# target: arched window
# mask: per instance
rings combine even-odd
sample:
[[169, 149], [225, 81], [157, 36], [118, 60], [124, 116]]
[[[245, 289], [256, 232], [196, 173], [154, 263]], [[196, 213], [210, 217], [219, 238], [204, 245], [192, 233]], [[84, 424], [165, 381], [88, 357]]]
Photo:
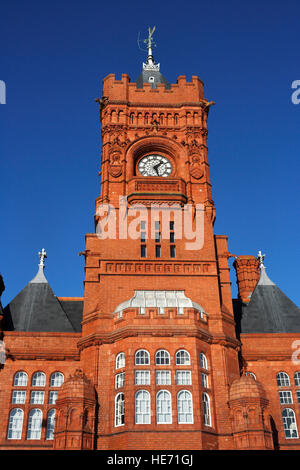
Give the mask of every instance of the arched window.
[[156, 352], [155, 361], [157, 366], [158, 365], [170, 365], [170, 356], [168, 351], [164, 350], [160, 350]]
[[27, 439], [40, 439], [41, 437], [42, 421], [42, 411], [39, 409], [32, 409], [29, 414], [28, 423], [27, 435]]
[[24, 414], [23, 410], [18, 408], [14, 408], [10, 413], [9, 420], [8, 432], [7, 439], [21, 439], [22, 435], [22, 431]]
[[176, 365], [190, 365], [190, 357], [189, 353], [185, 350], [178, 350], [176, 354]]
[[192, 395], [189, 391], [185, 390], [183, 390], [178, 393], [177, 398], [178, 423], [193, 423], [193, 410]]
[[300, 372], [296, 372], [294, 375], [295, 386], [300, 386]]
[[148, 391], [142, 390], [140, 390], [136, 392], [135, 397], [135, 423], [138, 424], [150, 424], [151, 420], [150, 419], [150, 395]]
[[60, 372], [55, 372], [51, 374], [50, 382], [50, 386], [53, 387], [61, 387], [64, 382], [64, 375]]
[[45, 386], [46, 382], [46, 377], [44, 373], [42, 372], [37, 372], [33, 375], [32, 382], [32, 386], [43, 387]]
[[171, 396], [170, 392], [169, 392], [165, 390], [162, 390], [157, 393], [156, 400], [156, 406], [157, 424], [171, 424], [172, 422], [172, 413]]
[[287, 439], [294, 438], [298, 438], [298, 433], [295, 415], [294, 411], [290, 408], [287, 408], [282, 410], [282, 416], [285, 435], [286, 440]]
[[56, 411], [55, 409], [51, 409], [48, 414], [47, 421], [46, 439], [49, 440], [53, 440], [54, 438], [55, 419], [55, 415]]
[[119, 369], [125, 367], [125, 354], [123, 352], [119, 353], [116, 357], [116, 369]]
[[256, 377], [254, 373], [252, 372], [245, 372], [246, 377], [247, 376], [250, 376], [254, 378], [256, 381]]
[[28, 377], [25, 371], [20, 371], [15, 374], [14, 379], [13, 385], [16, 386], [23, 386], [23, 387], [27, 386], [28, 378]]
[[281, 372], [277, 374], [277, 384], [279, 387], [286, 386], [290, 386], [290, 380], [288, 374], [284, 372]]
[[207, 359], [204, 353], [201, 352], [200, 355], [200, 367], [204, 369], [207, 369]]
[[115, 400], [115, 426], [119, 426], [124, 425], [125, 421], [125, 405], [124, 394], [122, 393], [120, 393], [116, 395]]
[[210, 403], [210, 399], [207, 393], [203, 393], [202, 398], [203, 412], [204, 424], [208, 426], [211, 426], [211, 418]]
[[150, 356], [148, 351], [144, 350], [140, 350], [135, 353], [135, 365], [149, 365], [150, 363]]

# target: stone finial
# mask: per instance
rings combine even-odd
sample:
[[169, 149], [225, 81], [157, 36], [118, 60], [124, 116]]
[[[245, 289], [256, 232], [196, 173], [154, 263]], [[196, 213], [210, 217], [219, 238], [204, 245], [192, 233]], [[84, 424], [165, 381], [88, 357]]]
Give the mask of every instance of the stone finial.
[[264, 261], [264, 259], [266, 255], [264, 253], [263, 255], [261, 251], [259, 251], [258, 254], [257, 258], [259, 262], [259, 268], [265, 267], [263, 263]]
[[44, 261], [46, 257], [47, 259], [47, 254], [45, 249], [43, 248], [42, 247], [42, 251], [38, 253], [39, 257], [40, 257], [40, 261], [39, 266], [45, 267], [43, 266], [45, 266]]

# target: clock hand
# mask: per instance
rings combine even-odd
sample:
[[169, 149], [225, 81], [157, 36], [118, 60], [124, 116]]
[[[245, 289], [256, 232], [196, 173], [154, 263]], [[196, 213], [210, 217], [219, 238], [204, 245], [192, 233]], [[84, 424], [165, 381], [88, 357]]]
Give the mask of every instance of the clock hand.
[[158, 168], [161, 164], [162, 163], [160, 163], [155, 165], [154, 164], [153, 169], [155, 169], [156, 172], [159, 177]]

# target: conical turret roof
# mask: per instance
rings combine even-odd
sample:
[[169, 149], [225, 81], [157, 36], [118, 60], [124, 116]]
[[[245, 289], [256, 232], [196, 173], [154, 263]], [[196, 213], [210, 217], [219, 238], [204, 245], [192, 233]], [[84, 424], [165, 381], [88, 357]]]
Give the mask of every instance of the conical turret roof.
[[44, 274], [44, 263], [45, 252], [42, 252], [44, 256], [41, 259], [37, 275], [30, 281], [27, 285], [4, 309], [4, 330], [51, 332], [73, 332], [75, 329], [70, 320], [57, 298], [54, 294]]
[[260, 278], [252, 294], [250, 302], [242, 306], [242, 314], [240, 322], [241, 333], [300, 333], [300, 310], [277, 286], [267, 275], [265, 266], [261, 263], [260, 270]]

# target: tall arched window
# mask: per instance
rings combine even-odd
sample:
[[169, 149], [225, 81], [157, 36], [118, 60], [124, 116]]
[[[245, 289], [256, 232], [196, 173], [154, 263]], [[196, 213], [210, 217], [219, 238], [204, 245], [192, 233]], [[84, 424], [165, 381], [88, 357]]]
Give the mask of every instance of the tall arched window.
[[33, 375], [32, 382], [32, 386], [43, 387], [46, 385], [46, 377], [44, 373], [42, 372], [37, 372]]
[[16, 386], [23, 386], [23, 387], [27, 386], [28, 378], [28, 377], [25, 371], [20, 371], [15, 374], [14, 379], [13, 385]]
[[27, 435], [27, 439], [40, 439], [41, 437], [42, 421], [42, 411], [39, 409], [32, 409], [29, 414], [28, 423]]
[[46, 439], [49, 440], [53, 440], [54, 438], [55, 419], [55, 415], [56, 411], [55, 409], [51, 409], [48, 414], [47, 421]]
[[136, 392], [135, 399], [135, 423], [138, 424], [150, 424], [151, 420], [150, 419], [150, 395], [148, 391], [142, 390], [140, 390]]
[[122, 393], [120, 393], [116, 395], [115, 400], [115, 426], [119, 426], [124, 425], [125, 421], [125, 403], [124, 394]]
[[201, 352], [200, 355], [200, 367], [204, 369], [207, 369], [207, 359], [204, 353]]
[[192, 395], [189, 391], [185, 390], [183, 390], [178, 393], [177, 398], [178, 423], [193, 423], [193, 410]]
[[286, 440], [287, 439], [294, 438], [298, 438], [298, 433], [296, 420], [294, 411], [290, 408], [287, 408], [282, 410], [282, 415], [284, 430]]
[[22, 435], [22, 431], [24, 414], [23, 410], [18, 408], [14, 408], [10, 413], [9, 420], [8, 432], [7, 439], [21, 439]]
[[119, 353], [116, 357], [116, 369], [119, 369], [125, 367], [125, 354], [123, 352]]
[[190, 365], [190, 357], [189, 353], [185, 350], [178, 350], [176, 354], [176, 365]]
[[296, 372], [294, 375], [295, 386], [300, 386], [300, 372]]
[[170, 392], [165, 390], [162, 390], [157, 393], [156, 400], [156, 406], [157, 424], [171, 424], [172, 422], [172, 411], [171, 396]]
[[148, 351], [144, 350], [140, 350], [135, 353], [135, 365], [149, 365], [150, 363], [150, 356]]
[[55, 372], [51, 374], [50, 381], [50, 386], [53, 387], [61, 387], [64, 382], [64, 375], [60, 372]]
[[284, 386], [290, 386], [290, 380], [288, 374], [284, 372], [279, 372], [277, 375], [277, 384], [279, 387]]
[[207, 393], [203, 393], [202, 397], [203, 413], [204, 424], [208, 426], [211, 426], [211, 418], [210, 403], [210, 399]]
[[170, 365], [170, 355], [168, 351], [164, 350], [160, 350], [156, 352], [155, 361], [157, 366], [158, 365]]

